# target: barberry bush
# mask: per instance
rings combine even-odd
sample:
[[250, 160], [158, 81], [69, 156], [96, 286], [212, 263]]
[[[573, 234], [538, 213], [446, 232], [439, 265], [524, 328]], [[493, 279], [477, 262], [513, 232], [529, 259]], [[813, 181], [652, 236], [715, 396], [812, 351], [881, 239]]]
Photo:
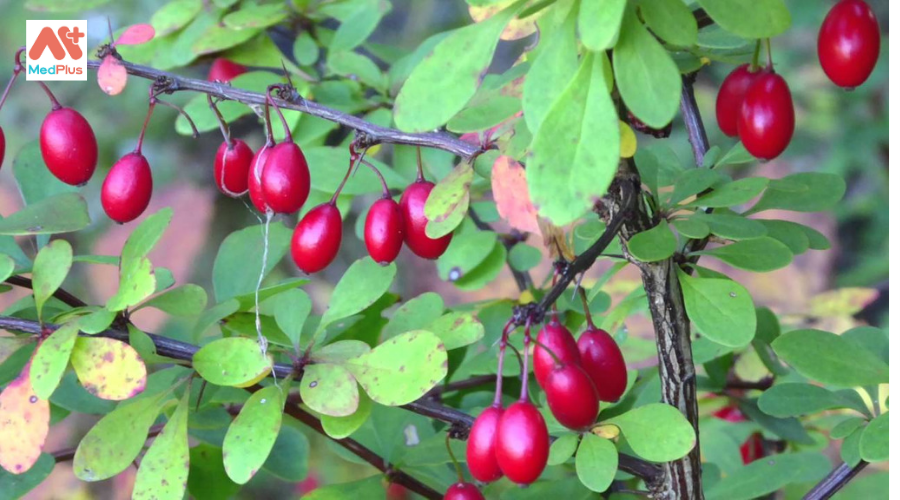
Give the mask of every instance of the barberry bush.
[[[886, 498], [888, 481], [888, 350], [887, 319], [860, 315], [880, 294], [871, 277], [888, 268], [879, 237], [861, 238], [855, 250], [870, 262], [822, 293], [786, 304], [758, 298], [765, 289], [787, 289], [817, 269], [782, 274], [836, 243], [799, 214], [833, 213], [850, 222], [864, 213], [847, 188], [865, 186], [846, 157], [815, 157], [830, 148], [864, 162], [887, 162], [887, 119], [858, 118], [887, 100], [887, 62], [881, 59], [887, 6], [858, 0], [795, 3], [776, 0], [476, 0], [424, 3], [381, 0], [174, 0], [159, 5], [95, 0], [27, 0], [23, 6], [3, 6], [4, 26], [40, 16], [93, 19], [88, 82], [25, 82], [22, 41], [0, 35], [11, 73], [0, 106], [0, 192], [22, 195], [0, 223], [0, 454], [0, 498], [40, 497], [55, 470], [66, 466], [85, 484], [125, 477], [133, 498], [171, 499], [301, 495], [305, 498], [597, 498], [627, 499]], [[189, 284], [150, 259], [176, 220], [190, 215], [159, 201], [161, 186], [189, 182], [207, 185], [228, 228], [207, 238], [193, 265], [210, 276]], [[115, 255], [93, 255], [90, 243], [110, 227], [128, 235]], [[108, 293], [79, 293], [96, 268], [114, 270], [116, 284]], [[448, 15], [451, 7], [466, 12], [465, 23], [435, 27], [415, 20]], [[426, 272], [446, 283], [415, 296], [407, 284]], [[10, 108], [42, 116], [39, 129], [16, 126]], [[386, 43], [404, 17], [415, 44]], [[191, 160], [172, 167], [171, 143], [189, 144]], [[141, 323], [142, 309], [168, 319], [155, 333]], [[50, 447], [48, 436], [62, 428], [73, 447]], [[824, 140], [822, 115], [836, 122], [837, 137]], [[190, 243], [168, 240], [171, 253]]]

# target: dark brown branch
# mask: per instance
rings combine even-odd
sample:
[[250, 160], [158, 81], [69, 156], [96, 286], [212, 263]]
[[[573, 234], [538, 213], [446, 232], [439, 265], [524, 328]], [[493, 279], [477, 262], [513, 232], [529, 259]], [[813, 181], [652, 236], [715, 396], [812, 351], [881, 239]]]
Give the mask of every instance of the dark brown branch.
[[693, 85], [696, 77], [696, 72], [683, 76], [682, 97], [680, 105], [683, 119], [694, 156], [695, 162], [698, 168], [702, 168], [704, 163], [704, 158], [709, 148], [709, 144], [707, 134], [699, 112], [699, 109], [695, 98]]
[[[62, 302], [74, 308], [83, 307], [87, 306], [87, 304], [70, 293], [62, 289], [59, 289], [52, 295]], [[31, 279], [19, 276], [12, 276], [5, 280], [5, 283], [15, 286], [24, 288], [33, 289], [32, 283]]]
[[[444, 150], [468, 160], [479, 153], [479, 147], [448, 134], [435, 132], [419, 133], [409, 133], [375, 125], [355, 116], [344, 113], [296, 95], [290, 101], [273, 97], [276, 104], [283, 109], [295, 110], [333, 122], [358, 131], [365, 137], [365, 146], [372, 146], [378, 144], [399, 144], [426, 147]], [[212, 82], [180, 76], [153, 68], [122, 61], [122, 65], [129, 74], [160, 83], [159, 87], [167, 93], [179, 91], [192, 91], [206, 94], [223, 99], [236, 101], [249, 105], [264, 106], [266, 99], [264, 94], [231, 87], [226, 84]], [[97, 60], [88, 60], [88, 67], [96, 70], [102, 62]]]
[[437, 386], [428, 392], [426, 396], [433, 397], [449, 392], [459, 391], [492, 383], [496, 380], [496, 375], [481, 375], [466, 379], [448, 383], [443, 385]]
[[842, 463], [834, 469], [804, 496], [802, 500], [824, 500], [830, 498], [842, 488], [862, 470], [870, 463], [861, 460], [855, 467], [849, 467], [846, 463]]

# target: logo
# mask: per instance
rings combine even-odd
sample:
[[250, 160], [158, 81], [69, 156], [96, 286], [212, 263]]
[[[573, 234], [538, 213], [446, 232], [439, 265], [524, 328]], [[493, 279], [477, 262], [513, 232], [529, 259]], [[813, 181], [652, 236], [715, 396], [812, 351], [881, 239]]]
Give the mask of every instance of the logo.
[[52, 21], [36, 20], [26, 20], [26, 80], [33, 81], [39, 80], [48, 81], [87, 81], [87, 20]]

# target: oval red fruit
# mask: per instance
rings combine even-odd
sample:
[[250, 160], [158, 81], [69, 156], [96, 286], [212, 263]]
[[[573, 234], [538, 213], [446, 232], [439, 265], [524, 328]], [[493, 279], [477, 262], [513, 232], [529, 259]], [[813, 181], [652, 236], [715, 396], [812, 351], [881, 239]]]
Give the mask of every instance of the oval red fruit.
[[427, 259], [437, 259], [445, 252], [452, 239], [452, 233], [446, 235], [436, 239], [428, 237], [426, 233], [426, 228], [428, 221], [424, 213], [424, 207], [430, 193], [434, 186], [431, 182], [420, 180], [408, 186], [401, 196], [400, 207], [403, 219], [405, 234], [405, 242], [412, 252], [418, 256]]
[[231, 142], [233, 147], [229, 148], [227, 142], [223, 142], [217, 151], [214, 164], [214, 175], [216, 184], [221, 192], [232, 197], [237, 197], [245, 193], [248, 189], [249, 172], [252, 160], [255, 156], [250, 147], [242, 140], [236, 139]]
[[794, 109], [790, 89], [783, 78], [770, 70], [765, 70], [751, 86], [748, 90], [742, 103], [738, 124], [739, 137], [748, 152], [758, 158], [767, 160], [775, 158], [783, 152], [790, 142], [794, 129]]
[[306, 160], [300, 148], [292, 142], [283, 142], [273, 147], [266, 160], [260, 175], [261, 191], [265, 203], [276, 213], [290, 214], [295, 212], [301, 208], [307, 199], [310, 188], [310, 175]]
[[549, 451], [549, 436], [545, 422], [539, 411], [528, 401], [518, 401], [507, 408], [504, 412], [498, 425], [496, 444], [496, 453], [497, 461], [502, 471], [512, 482], [522, 485], [527, 485], [535, 481], [541, 474], [547, 463]]
[[564, 364], [553, 368], [546, 378], [544, 388], [550, 410], [559, 423], [573, 430], [581, 430], [593, 424], [599, 411], [599, 399], [593, 383], [584, 370], [576, 364]]
[[740, 65], [728, 75], [723, 82], [718, 92], [716, 102], [716, 115], [718, 126], [725, 135], [732, 137], [738, 136], [738, 119], [742, 102], [748, 89], [760, 74], [761, 70], [751, 71], [749, 64]]
[[577, 346], [580, 353], [581, 366], [593, 383], [600, 401], [611, 402], [619, 401], [625, 390], [627, 385], [627, 368], [621, 351], [615, 340], [605, 331], [601, 329], [587, 329], [578, 339]]
[[253, 155], [248, 173], [248, 190], [251, 202], [258, 211], [262, 213], [266, 213], [267, 209], [262, 191], [261, 182], [261, 173], [269, 154], [272, 150], [274, 146], [270, 145], [265, 145]]
[[570, 331], [554, 317], [540, 330], [536, 338], [537, 342], [542, 345], [536, 344], [533, 353], [533, 359], [534, 375], [540, 386], [544, 388], [547, 377], [557, 364], [553, 357], [543, 346], [550, 350], [564, 364], [580, 364], [580, 357], [578, 347]]
[[818, 54], [820, 63], [825, 73], [836, 85], [847, 88], [854, 88], [864, 83], [874, 69], [879, 55], [881, 38], [878, 22], [870, 6], [864, 0], [841, 0], [831, 8], [820, 29], [818, 40]]
[[2, 127], [0, 127], [0, 167], [2, 167], [2, 165], [5, 153], [5, 145], [6, 147], [5, 139], [5, 135], [4, 135]]
[[50, 111], [43, 122], [40, 132], [40, 148], [44, 162], [53, 175], [63, 182], [72, 185], [83, 185], [89, 181], [96, 167], [98, 155], [97, 141], [90, 125], [82, 115], [71, 108], [63, 107]]
[[225, 58], [217, 58], [212, 63], [208, 77], [208, 81], [213, 81], [228, 82], [237, 77], [247, 72], [247, 68], [240, 64], [234, 62]]
[[342, 240], [342, 224], [340, 212], [335, 206], [328, 202], [311, 209], [300, 221], [294, 230], [291, 247], [291, 254], [296, 265], [308, 275], [317, 272], [328, 266], [336, 256]]
[[150, 167], [145, 157], [139, 153], [130, 153], [123, 157], [113, 165], [103, 183], [101, 191], [101, 203], [107, 215], [113, 220], [120, 223], [130, 222], [140, 216], [148, 206], [152, 192], [153, 182]]
[[474, 484], [463, 482], [459, 482], [450, 486], [447, 490], [443, 498], [445, 500], [484, 500], [484, 497], [480, 491]]
[[403, 217], [399, 206], [392, 198], [383, 198], [376, 201], [370, 208], [365, 221], [364, 232], [364, 240], [369, 254], [374, 261], [383, 265], [387, 265], [395, 260], [401, 249], [404, 237]]
[[497, 461], [495, 446], [498, 425], [504, 409], [494, 406], [485, 409], [476, 419], [471, 428], [467, 442], [466, 457], [468, 466], [473, 477], [477, 480], [483, 482], [491, 482], [500, 478], [503, 474]]

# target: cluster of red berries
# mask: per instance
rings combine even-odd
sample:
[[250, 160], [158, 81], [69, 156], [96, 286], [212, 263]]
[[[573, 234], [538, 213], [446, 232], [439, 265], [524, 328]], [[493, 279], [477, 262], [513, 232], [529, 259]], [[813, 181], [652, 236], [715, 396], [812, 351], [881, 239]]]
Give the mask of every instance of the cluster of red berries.
[[[795, 121], [793, 103], [790, 90], [784, 79], [773, 70], [770, 56], [768, 67], [762, 68], [746, 64], [732, 71], [723, 82], [716, 99], [716, 116], [719, 127], [725, 135], [739, 138], [749, 153], [758, 158], [769, 160], [781, 154], [789, 144], [794, 130]], [[865, 0], [841, 0], [830, 10], [819, 32], [818, 49], [820, 63], [827, 76], [837, 85], [851, 89], [863, 83], [874, 69], [880, 47], [880, 35], [877, 20]]]
[[[576, 342], [570, 331], [560, 323], [554, 311], [550, 321], [539, 331], [534, 352], [534, 374], [539, 385], [546, 392], [549, 410], [561, 424], [569, 428], [581, 431], [593, 425], [598, 414], [600, 401], [615, 402], [623, 395], [627, 382], [627, 370], [621, 351], [613, 338], [605, 331], [595, 327], [589, 317], [587, 329]], [[547, 463], [550, 442], [546, 424], [541, 414], [527, 399], [524, 389], [521, 399], [504, 410], [499, 401], [499, 373], [498, 369], [498, 390], [494, 404], [483, 411], [476, 419], [470, 431], [467, 446], [467, 462], [473, 477], [479, 481], [490, 482], [505, 476], [515, 483], [525, 485], [532, 483], [541, 475]], [[523, 373], [523, 389], [528, 377]], [[529, 337], [526, 329], [526, 344]]]

